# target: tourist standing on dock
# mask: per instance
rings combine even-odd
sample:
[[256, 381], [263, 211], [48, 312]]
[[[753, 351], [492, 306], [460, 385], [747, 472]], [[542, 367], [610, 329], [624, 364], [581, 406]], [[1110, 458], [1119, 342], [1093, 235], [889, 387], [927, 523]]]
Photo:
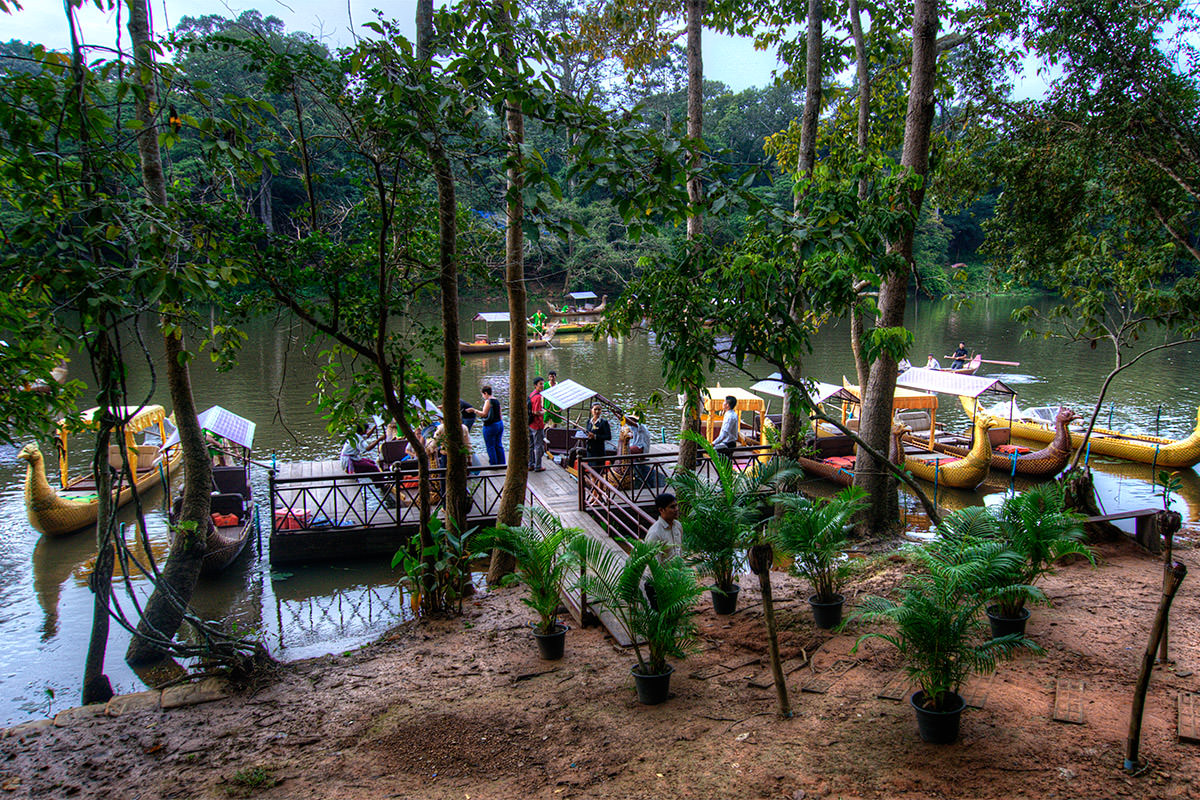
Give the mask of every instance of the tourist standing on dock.
[[[648, 453], [650, 448], [650, 433], [647, 427], [642, 423], [637, 416], [631, 414], [625, 416], [625, 421], [631, 432], [629, 443], [629, 450], [631, 455], [636, 455]], [[649, 468], [644, 462], [644, 458], [633, 460], [633, 466], [640, 482], [644, 484], [649, 476]]]
[[740, 431], [740, 418], [736, 410], [737, 400], [735, 396], [726, 396], [725, 405], [725, 410], [721, 429], [717, 438], [713, 443], [715, 449], [727, 457], [732, 457], [732, 451], [738, 444], [738, 439]]
[[529, 459], [528, 467], [530, 471], [543, 471], [542, 461], [545, 451], [544, 416], [544, 406], [541, 392], [544, 385], [544, 379], [538, 376], [534, 381], [534, 389], [529, 398], [529, 426], [530, 436]]
[[504, 430], [500, 401], [493, 397], [492, 386], [486, 385], [481, 388], [481, 394], [484, 401], [479, 413], [483, 420], [482, 426], [484, 442], [489, 464], [494, 466], [506, 464], [502, 438]]
[[586, 424], [586, 454], [588, 458], [603, 457], [606, 453], [606, 447], [605, 443], [611, 439], [611, 428], [609, 422], [601, 416], [601, 407], [599, 403], [591, 405], [591, 416]]
[[347, 439], [340, 452], [340, 464], [345, 473], [352, 474], [380, 471], [377, 463], [365, 455], [378, 444], [382, 436], [369, 446], [366, 442], [365, 435], [369, 427], [364, 423], [358, 423], [353, 432]]

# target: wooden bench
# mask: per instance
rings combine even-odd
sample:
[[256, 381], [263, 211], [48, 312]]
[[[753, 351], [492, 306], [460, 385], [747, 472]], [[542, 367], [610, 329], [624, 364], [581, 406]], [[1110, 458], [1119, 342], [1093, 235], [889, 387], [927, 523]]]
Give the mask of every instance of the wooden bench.
[[1157, 515], [1163, 510], [1157, 507], [1088, 517], [1083, 520], [1084, 523], [1109, 522], [1120, 520], [1135, 519], [1135, 527], [1134, 538], [1136, 542], [1155, 555], [1161, 552], [1161, 538], [1157, 523]]

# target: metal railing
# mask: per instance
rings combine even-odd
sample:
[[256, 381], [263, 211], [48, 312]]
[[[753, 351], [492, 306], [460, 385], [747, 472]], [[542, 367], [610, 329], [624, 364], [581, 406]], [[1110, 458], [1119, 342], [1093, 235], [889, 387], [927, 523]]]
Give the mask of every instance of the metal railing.
[[[268, 475], [272, 510], [271, 535], [339, 528], [351, 528], [416, 526], [418, 522], [419, 483], [415, 472], [390, 471], [377, 473], [342, 474], [280, 478], [273, 471]], [[466, 519], [470, 525], [494, 520], [500, 500], [506, 468], [502, 466], [471, 467], [466, 485], [470, 502]], [[435, 515], [444, 505], [445, 468], [434, 468], [430, 470], [429, 491]]]

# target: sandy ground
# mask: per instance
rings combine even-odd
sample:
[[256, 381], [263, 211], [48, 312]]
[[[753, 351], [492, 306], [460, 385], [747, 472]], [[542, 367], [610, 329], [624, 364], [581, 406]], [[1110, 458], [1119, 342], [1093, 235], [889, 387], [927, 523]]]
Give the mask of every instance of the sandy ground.
[[[876, 696], [897, 676], [896, 652], [874, 639], [853, 656], [854, 633], [832, 636], [813, 627], [801, 583], [778, 572], [773, 575], [794, 718], [778, 720], [767, 664], [761, 600], [754, 578], [744, 579], [740, 610], [730, 618], [702, 612], [703, 651], [678, 664], [668, 703], [652, 708], [637, 704], [629, 669], [634, 658], [597, 629], [571, 630], [562, 662], [540, 662], [526, 628], [531, 613], [519, 603], [520, 589], [502, 589], [472, 600], [463, 618], [412, 623], [353, 653], [285, 664], [274, 680], [224, 700], [170, 711], [153, 709], [0, 739], [0, 798], [456, 798], [949, 798], [1159, 798], [1200, 796], [1200, 745], [1176, 741], [1177, 696], [1200, 689], [1200, 563], [1176, 600], [1171, 634], [1173, 664], [1155, 669], [1146, 706], [1142, 750], [1148, 767], [1135, 777], [1121, 769], [1132, 693], [1161, 586], [1162, 564], [1124, 541], [1100, 545], [1101, 567], [1071, 564], [1044, 583], [1055, 607], [1035, 610], [1028, 633], [1046, 648], [1046, 656], [1003, 665], [995, 676], [969, 686], [983, 706], [966, 710], [959, 743], [941, 747], [920, 742], [909, 703]], [[1067, 724], [1052, 719], [1056, 680], [1084, 681], [1084, 724]], [[879, 558], [850, 594], [887, 592], [897, 582], [903, 563]], [[800, 690], [817, 677], [830, 684], [824, 694]], [[1177, 553], [1187, 563], [1197, 550]]]

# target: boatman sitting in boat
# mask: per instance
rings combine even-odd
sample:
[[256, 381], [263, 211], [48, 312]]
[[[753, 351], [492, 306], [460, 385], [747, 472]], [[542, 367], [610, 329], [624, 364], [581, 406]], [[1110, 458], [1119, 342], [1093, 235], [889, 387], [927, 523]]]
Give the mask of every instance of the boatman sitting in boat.
[[951, 356], [954, 359], [950, 369], [961, 369], [964, 365], [969, 356], [969, 351], [964, 342], [960, 341], [957, 348], [953, 352]]

